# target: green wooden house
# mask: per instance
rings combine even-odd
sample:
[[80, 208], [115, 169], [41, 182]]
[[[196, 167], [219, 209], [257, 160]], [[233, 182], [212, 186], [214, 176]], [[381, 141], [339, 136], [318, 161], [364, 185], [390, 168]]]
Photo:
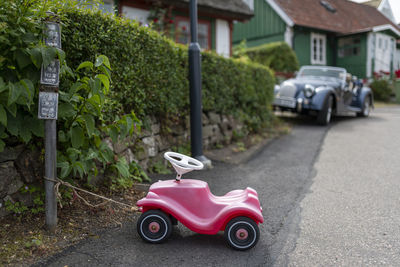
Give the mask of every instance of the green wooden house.
[[252, 7], [254, 11], [254, 17], [246, 23], [238, 22], [234, 24], [233, 43], [238, 45], [244, 38], [250, 47], [276, 41], [285, 41], [294, 49], [301, 65], [326, 65], [342, 67], [346, 68], [349, 72], [362, 78], [371, 77], [376, 73], [393, 73], [396, 51], [396, 40], [400, 39], [400, 28], [373, 6], [361, 4], [345, 0], [254, 0]]

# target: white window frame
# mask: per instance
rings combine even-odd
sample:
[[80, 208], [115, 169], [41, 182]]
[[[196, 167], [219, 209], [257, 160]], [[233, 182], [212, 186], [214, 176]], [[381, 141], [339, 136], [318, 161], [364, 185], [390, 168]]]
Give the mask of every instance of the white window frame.
[[148, 16], [150, 15], [150, 11], [149, 10], [141, 9], [133, 7], [127, 6], [122, 6], [122, 13], [124, 17], [130, 19], [135, 20], [140, 23], [144, 25], [148, 23]]
[[[312, 65], [316, 64], [321, 65], [326, 65], [326, 35], [324, 34], [315, 33], [311, 33], [311, 41], [310, 45], [311, 49], [311, 63]], [[314, 42], [316, 45], [316, 54], [315, 56], [314, 47]], [[315, 40], [316, 42], [313, 41]]]
[[[99, 4], [102, 6], [102, 11], [106, 13], [109, 12], [113, 14], [114, 12], [115, 4], [114, 6], [114, 1], [112, 0], [103, 0], [103, 4]], [[105, 6], [106, 4], [111, 5], [111, 10], [106, 9]]]
[[216, 19], [215, 27], [216, 31], [215, 36], [216, 52], [220, 55], [225, 56], [223, 57], [228, 57], [230, 56], [231, 46], [230, 48], [231, 42], [230, 29], [229, 22], [225, 20], [220, 19]]

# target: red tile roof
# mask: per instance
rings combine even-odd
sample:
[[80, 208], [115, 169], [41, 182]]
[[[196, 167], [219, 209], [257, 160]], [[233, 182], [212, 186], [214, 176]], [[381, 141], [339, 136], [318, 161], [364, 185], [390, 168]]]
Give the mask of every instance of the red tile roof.
[[[400, 31], [399, 27], [387, 18], [374, 7], [345, 0], [273, 0], [291, 19], [294, 23], [296, 25], [319, 29], [344, 34], [368, 31], [377, 26], [389, 24]], [[336, 11], [334, 12], [329, 11], [321, 2], [327, 2]]]
[[[242, 0], [217, 0], [219, 1], [211, 0], [197, 0], [198, 8], [198, 12], [209, 13], [226, 17], [236, 20], [247, 20], [253, 17], [254, 13], [246, 3]], [[177, 7], [185, 8], [185, 9], [189, 7], [189, 0], [162, 0], [162, 2], [175, 5]], [[156, 2], [158, 0], [150, 0]]]

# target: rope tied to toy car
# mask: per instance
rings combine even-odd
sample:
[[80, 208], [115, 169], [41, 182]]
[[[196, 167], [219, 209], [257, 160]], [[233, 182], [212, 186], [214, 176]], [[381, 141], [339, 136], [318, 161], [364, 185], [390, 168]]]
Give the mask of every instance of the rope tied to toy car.
[[[75, 186], [70, 184], [71, 183], [62, 180], [58, 178], [54, 179], [44, 176], [44, 179], [55, 183], [54, 188], [55, 193], [60, 204], [61, 209], [63, 207], [61, 201], [62, 197], [59, 191], [59, 186], [62, 185], [66, 186], [72, 189], [73, 193], [86, 204], [86, 205], [90, 207], [95, 208], [102, 206], [109, 202], [110, 202], [127, 207], [128, 207], [133, 211], [139, 210], [138, 209], [138, 208], [134, 206], [114, 200], [103, 196]], [[85, 193], [102, 199], [106, 201], [99, 204], [94, 205], [88, 202], [85, 198], [80, 195], [77, 191], [80, 191]]]

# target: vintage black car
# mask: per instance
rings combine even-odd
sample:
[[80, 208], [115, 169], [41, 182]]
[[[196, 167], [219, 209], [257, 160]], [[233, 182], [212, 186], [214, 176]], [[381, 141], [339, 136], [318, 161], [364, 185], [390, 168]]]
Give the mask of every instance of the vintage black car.
[[275, 109], [288, 110], [299, 113], [306, 114], [316, 114], [317, 122], [322, 125], [327, 125], [331, 120], [332, 115], [335, 115], [352, 112], [357, 114], [357, 116], [368, 117], [373, 104], [373, 91], [368, 87], [364, 86], [361, 81], [351, 77], [344, 68], [321, 66], [303, 66], [299, 71], [295, 78], [284, 81], [280, 86], [276, 86], [274, 91], [275, 95], [273, 106]]

